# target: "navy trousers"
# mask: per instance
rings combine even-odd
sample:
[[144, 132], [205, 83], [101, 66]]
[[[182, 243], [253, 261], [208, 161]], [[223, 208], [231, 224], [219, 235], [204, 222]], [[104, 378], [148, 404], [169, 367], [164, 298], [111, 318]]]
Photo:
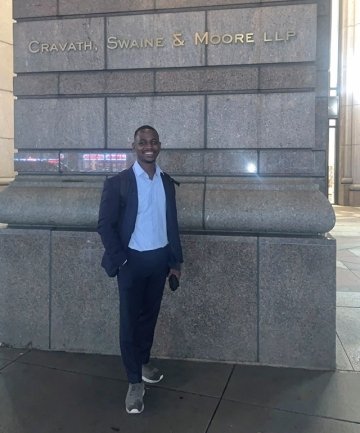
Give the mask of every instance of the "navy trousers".
[[141, 252], [134, 250], [128, 249], [128, 261], [119, 271], [117, 276], [120, 296], [120, 347], [122, 359], [130, 383], [138, 383], [142, 381], [142, 365], [149, 362], [151, 349], [153, 342], [155, 328], [160, 308], [165, 283], [168, 272], [168, 246], [159, 249]]

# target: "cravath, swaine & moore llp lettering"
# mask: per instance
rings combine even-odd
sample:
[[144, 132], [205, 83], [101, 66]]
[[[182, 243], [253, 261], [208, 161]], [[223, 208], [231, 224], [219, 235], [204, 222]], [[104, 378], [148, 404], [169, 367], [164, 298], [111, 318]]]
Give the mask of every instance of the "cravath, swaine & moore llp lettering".
[[[219, 34], [208, 32], [196, 32], [190, 41], [185, 38], [181, 32], [175, 33], [168, 39], [162, 36], [158, 36], [150, 38], [123, 38], [120, 36], [109, 36], [107, 39], [107, 49], [111, 50], [120, 49], [141, 49], [162, 48], [170, 45], [175, 48], [183, 47], [190, 43], [197, 46], [206, 45], [236, 45], [240, 46], [259, 43], [286, 43], [296, 39], [296, 32], [291, 29], [286, 31], [263, 32], [257, 34], [253, 32]], [[67, 52], [90, 51], [98, 51], [97, 45], [92, 40], [82, 41], [58, 41], [54, 42], [33, 40], [28, 43], [28, 49], [32, 54], [43, 53], [56, 53]]]

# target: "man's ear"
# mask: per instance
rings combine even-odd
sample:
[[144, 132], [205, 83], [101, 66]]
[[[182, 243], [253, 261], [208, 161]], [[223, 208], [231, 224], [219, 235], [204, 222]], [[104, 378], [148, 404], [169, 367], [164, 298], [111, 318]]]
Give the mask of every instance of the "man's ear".
[[135, 149], [135, 142], [133, 142], [132, 145], [132, 149]]

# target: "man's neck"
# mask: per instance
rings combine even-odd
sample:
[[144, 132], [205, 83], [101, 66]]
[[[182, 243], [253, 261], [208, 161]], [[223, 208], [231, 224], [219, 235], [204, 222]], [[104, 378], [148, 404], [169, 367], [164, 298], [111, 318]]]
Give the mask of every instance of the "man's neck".
[[150, 179], [153, 179], [154, 176], [156, 171], [156, 166], [155, 162], [150, 163], [146, 163], [138, 161], [138, 163], [141, 167], [148, 175]]

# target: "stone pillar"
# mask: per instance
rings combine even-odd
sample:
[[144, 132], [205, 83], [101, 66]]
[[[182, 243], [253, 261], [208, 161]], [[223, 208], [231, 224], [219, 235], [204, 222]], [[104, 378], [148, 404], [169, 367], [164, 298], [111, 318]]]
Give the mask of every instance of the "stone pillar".
[[13, 119], [14, 115], [13, 88], [13, 46], [12, 23], [12, 0], [3, 0], [0, 5], [0, 56], [1, 60], [0, 75], [0, 190], [11, 182], [15, 176], [13, 159], [14, 149], [14, 123]]
[[[329, 1], [319, 0], [315, 3], [284, 1], [275, 2], [212, 0], [157, 0], [126, 2], [83, 0], [76, 2], [67, 0], [27, 2], [15, 0], [15, 69], [19, 74], [15, 81], [16, 106], [15, 111], [18, 178], [0, 197], [0, 220], [10, 225], [0, 236], [0, 341], [52, 349], [117, 353], [118, 296], [115, 281], [107, 279], [99, 265], [103, 249], [95, 230], [103, 178], [129, 166], [135, 159], [130, 149], [134, 130], [142, 124], [151, 124], [159, 130], [163, 147], [159, 160], [161, 167], [181, 183], [177, 194], [185, 260], [180, 290], [174, 294], [166, 291], [153, 353], [157, 356], [333, 369], [335, 362], [335, 243], [327, 234], [335, 222], [332, 208], [326, 198], [327, 74], [329, 62]], [[30, 297], [33, 301], [17, 308], [16, 300]], [[18, 266], [22, 268], [22, 281], [15, 276]], [[35, 315], [34, 310], [50, 314]]]
[[360, 85], [358, 77], [360, 73], [360, 65], [358, 60], [360, 57], [360, 4], [356, 1], [342, 1], [341, 46], [341, 74], [340, 78], [341, 82], [340, 111], [340, 148], [339, 171], [339, 204], [353, 206], [360, 206], [360, 91]]

